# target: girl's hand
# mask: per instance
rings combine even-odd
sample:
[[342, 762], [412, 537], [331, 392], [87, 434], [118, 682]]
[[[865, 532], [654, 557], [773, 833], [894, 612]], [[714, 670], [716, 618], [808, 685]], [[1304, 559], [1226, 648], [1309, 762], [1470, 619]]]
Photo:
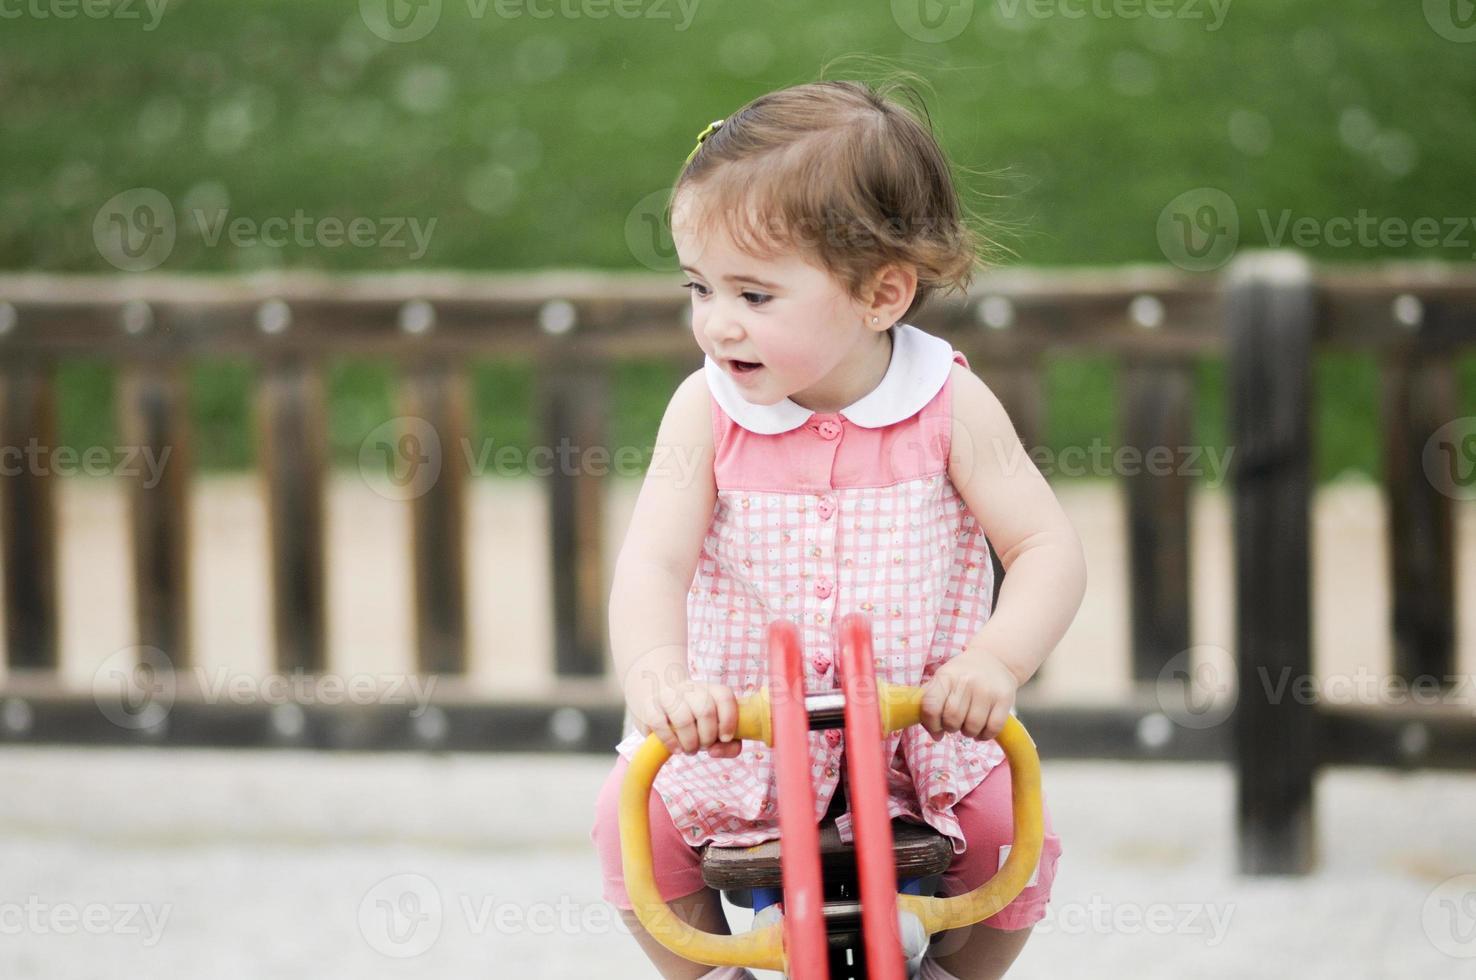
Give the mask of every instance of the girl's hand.
[[996, 737], [1003, 729], [1016, 698], [1019, 682], [1013, 673], [1000, 659], [981, 649], [975, 648], [966, 650], [940, 666], [923, 688], [920, 721], [937, 742], [944, 732], [957, 731], [976, 739], [987, 740]]
[[672, 681], [649, 677], [649, 683], [636, 685], [636, 691], [627, 691], [627, 702], [639, 732], [644, 736], [654, 731], [672, 754], [693, 754], [705, 748], [713, 758], [735, 758], [742, 750], [742, 743], [736, 736], [738, 713], [736, 696], [729, 686], [685, 679]]

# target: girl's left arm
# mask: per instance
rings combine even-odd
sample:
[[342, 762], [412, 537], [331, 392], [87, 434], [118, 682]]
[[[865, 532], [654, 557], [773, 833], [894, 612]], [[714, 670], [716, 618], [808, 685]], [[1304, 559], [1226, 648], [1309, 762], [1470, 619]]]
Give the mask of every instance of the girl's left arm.
[[1001, 403], [981, 379], [957, 363], [952, 372], [952, 427], [949, 476], [1007, 571], [994, 611], [961, 653], [939, 668], [925, 688], [921, 723], [937, 737], [944, 731], [959, 731], [976, 738], [992, 738], [1002, 730], [1018, 688], [1034, 674], [1062, 638], [1078, 610], [1086, 590], [1086, 565], [1081, 541], [1048, 484], [1031, 459]]

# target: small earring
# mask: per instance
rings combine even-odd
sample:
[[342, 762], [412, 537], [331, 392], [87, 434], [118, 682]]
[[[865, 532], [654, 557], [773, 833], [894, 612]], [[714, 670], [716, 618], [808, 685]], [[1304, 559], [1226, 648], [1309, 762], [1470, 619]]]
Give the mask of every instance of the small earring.
[[879, 323], [879, 317], [874, 314], [871, 318], [872, 323]]

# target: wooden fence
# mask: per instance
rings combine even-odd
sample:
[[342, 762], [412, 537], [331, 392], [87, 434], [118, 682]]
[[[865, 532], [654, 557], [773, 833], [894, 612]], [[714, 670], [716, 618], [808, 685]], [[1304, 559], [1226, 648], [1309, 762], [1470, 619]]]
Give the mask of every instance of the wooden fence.
[[[1043, 358], [1054, 353], [1111, 354], [1119, 370], [1119, 446], [1140, 448], [1192, 446], [1196, 359], [1227, 360], [1235, 541], [1237, 699], [1231, 724], [1177, 725], [1163, 695], [1190, 645], [1190, 476], [1140, 470], [1123, 478], [1128, 506], [1133, 695], [1113, 706], [1035, 705], [1026, 687], [1020, 706], [1045, 757], [1234, 761], [1238, 768], [1242, 869], [1253, 873], [1306, 870], [1312, 863], [1313, 776], [1321, 764], [1469, 767], [1476, 761], [1476, 720], [1452, 706], [1336, 708], [1268, 692], [1265, 671], [1311, 677], [1310, 565], [1311, 365], [1320, 351], [1342, 348], [1376, 353], [1382, 377], [1383, 486], [1389, 506], [1394, 671], [1405, 679], [1454, 677], [1455, 598], [1451, 487], [1428, 478], [1423, 456], [1434, 432], [1459, 417], [1453, 354], [1476, 343], [1476, 269], [1435, 264], [1316, 269], [1293, 253], [1245, 254], [1216, 277], [1156, 267], [990, 273], [967, 296], [941, 301], [916, 322], [954, 343], [1007, 406], [1026, 446], [1044, 443]], [[519, 359], [536, 365], [538, 442], [606, 445], [613, 365], [625, 359], [658, 359], [692, 370], [701, 360], [685, 322], [686, 298], [669, 277], [586, 274], [229, 278], [0, 275], [0, 448], [56, 445], [55, 367], [70, 358], [104, 359], [119, 371], [117, 418], [127, 445], [172, 452], [162, 480], [130, 486], [137, 645], [167, 651], [166, 668], [189, 666], [190, 553], [186, 519], [191, 483], [185, 368], [198, 359], [245, 356], [257, 366], [253, 404], [268, 505], [276, 670], [307, 674], [326, 671], [325, 480], [328, 470], [324, 362], [333, 357], [386, 357], [398, 364], [398, 413], [426, 420], [449, 446], [469, 435], [469, 360]], [[0, 546], [8, 676], [0, 697], [0, 740], [11, 742], [446, 750], [605, 751], [622, 735], [623, 707], [607, 676], [602, 477], [555, 467], [547, 479], [557, 698], [489, 701], [454, 684], [467, 667], [466, 478], [460, 466], [445, 466], [424, 492], [409, 496], [417, 668], [448, 681], [424, 714], [396, 704], [351, 707], [215, 704], [184, 688], [173, 692], [165, 721], [119, 726], [92, 693], [59, 682], [56, 474], [8, 466], [0, 478]]]

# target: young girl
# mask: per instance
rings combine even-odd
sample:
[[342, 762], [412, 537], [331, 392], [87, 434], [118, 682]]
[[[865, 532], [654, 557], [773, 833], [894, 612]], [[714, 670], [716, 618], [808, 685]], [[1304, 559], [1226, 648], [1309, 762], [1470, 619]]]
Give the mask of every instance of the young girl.
[[[692, 333], [706, 360], [672, 396], [617, 565], [610, 604], [612, 654], [636, 730], [626, 737], [598, 800], [592, 837], [603, 864], [604, 890], [663, 977], [743, 978], [750, 971], [698, 966], [661, 947], [641, 929], [623, 885], [617, 806], [627, 762], [651, 731], [674, 753], [656, 778], [651, 811], [657, 886], [683, 918], [710, 932], [728, 932], [719, 895], [701, 882], [700, 847], [754, 844], [779, 837], [773, 760], [762, 742], [733, 742], [737, 700], [767, 683], [766, 626], [782, 618], [800, 627], [808, 692], [837, 689], [838, 619], [857, 610], [871, 619], [878, 679], [925, 688], [921, 724], [887, 737], [891, 816], [930, 825], [951, 839], [955, 853], [939, 893], [957, 895], [993, 877], [1012, 838], [1010, 771], [997, 742], [1017, 693], [1062, 637], [1084, 596], [1085, 568], [1080, 541], [997, 400], [949, 343], [905, 322], [938, 289], [967, 287], [978, 259], [977, 239], [964, 222], [947, 160], [927, 127], [884, 93], [864, 84], [840, 81], [800, 85], [763, 96], [703, 131], [672, 192], [672, 233], [691, 295]], [[1046, 810], [1044, 852], [1030, 885], [984, 926], [936, 936], [919, 976], [965, 980], [1002, 976], [1045, 911], [1061, 847]], [[833, 730], [809, 733], [818, 824], [841, 780], [844, 736]], [[1008, 572], [994, 612], [991, 546]], [[850, 813], [836, 821], [849, 842]]]

